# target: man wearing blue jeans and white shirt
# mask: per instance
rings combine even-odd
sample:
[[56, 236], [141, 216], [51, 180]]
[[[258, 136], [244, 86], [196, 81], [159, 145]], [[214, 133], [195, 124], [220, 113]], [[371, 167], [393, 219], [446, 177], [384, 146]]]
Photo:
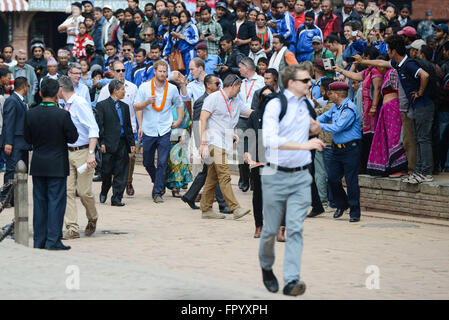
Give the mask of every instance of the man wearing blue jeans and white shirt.
[[279, 288], [277, 280], [272, 271], [275, 257], [274, 252], [275, 238], [285, 214], [287, 234], [283, 271], [284, 285], [283, 294], [295, 296], [303, 294], [306, 288], [305, 283], [300, 280], [301, 258], [303, 246], [303, 222], [307, 215], [307, 211], [311, 204], [311, 188], [312, 178], [308, 169], [312, 161], [311, 150], [316, 149], [321, 151], [324, 146], [323, 142], [316, 138], [309, 140], [309, 135], [316, 135], [320, 130], [320, 124], [311, 118], [305, 99], [312, 84], [312, 77], [304, 66], [292, 65], [284, 69], [282, 73], [282, 79], [288, 104], [287, 110], [284, 117], [279, 121], [279, 117], [281, 110], [281, 104], [278, 98], [274, 99], [267, 104], [263, 117], [262, 133], [263, 137], [263, 143], [266, 149], [266, 165], [262, 172], [262, 178], [264, 225], [262, 231], [259, 252], [259, 259], [265, 286], [271, 292], [277, 292]]
[[404, 41], [402, 37], [394, 35], [386, 39], [390, 61], [378, 60], [364, 60], [359, 56], [354, 56], [357, 63], [378, 67], [395, 68], [398, 72], [400, 82], [404, 90], [411, 107], [413, 108], [413, 124], [414, 136], [417, 147], [417, 153], [416, 170], [402, 181], [414, 184], [433, 181], [432, 172], [432, 156], [431, 133], [432, 124], [434, 117], [435, 107], [433, 102], [427, 94], [426, 90], [429, 79], [429, 74], [421, 68], [413, 61], [408, 58]]
[[[160, 203], [164, 202], [162, 196], [165, 190], [165, 176], [170, 148], [170, 139], [171, 129], [177, 128], [182, 123], [184, 107], [177, 88], [173, 85], [167, 82], [168, 65], [164, 60], [160, 60], [154, 63], [155, 76], [150, 82], [146, 82], [141, 85], [138, 90], [134, 107], [139, 126], [139, 139], [143, 137], [143, 163], [154, 184], [152, 196], [155, 203]], [[177, 112], [178, 120], [173, 123], [172, 106], [177, 106]], [[158, 155], [157, 160], [157, 169], [154, 165], [155, 154], [156, 150]]]

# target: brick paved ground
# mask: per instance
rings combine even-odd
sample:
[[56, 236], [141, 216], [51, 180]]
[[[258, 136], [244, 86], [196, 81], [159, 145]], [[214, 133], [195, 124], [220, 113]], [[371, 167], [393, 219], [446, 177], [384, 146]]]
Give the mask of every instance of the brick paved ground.
[[[199, 211], [193, 211], [185, 204], [167, 194], [165, 203], [157, 205], [150, 200], [151, 182], [140, 165], [135, 176], [136, 196], [124, 199], [127, 205], [123, 208], [111, 207], [109, 198], [105, 205], [97, 204], [100, 216], [97, 233], [93, 236], [65, 242], [73, 248], [67, 252], [51, 252], [25, 248], [7, 240], [0, 244], [0, 296], [4, 299], [24, 298], [39, 299], [285, 299], [282, 294], [269, 294], [263, 286], [257, 260], [258, 240], [253, 239], [254, 224], [252, 215], [235, 222], [230, 216], [225, 220], [201, 220]], [[449, 299], [449, 222], [441, 220], [423, 219], [369, 212], [364, 214], [360, 223], [349, 224], [347, 215], [335, 222], [330, 213], [305, 221], [305, 245], [303, 254], [302, 277], [309, 288], [302, 299]], [[73, 291], [66, 289], [67, 265], [78, 265], [80, 272], [80, 289]], [[378, 266], [380, 273], [379, 289], [368, 290], [365, 285], [368, 275], [365, 271], [369, 265]], [[282, 279], [283, 244], [276, 243], [277, 257], [274, 272]], [[251, 193], [242, 193], [236, 189], [237, 176], [232, 179], [237, 197], [243, 206], [251, 207]], [[14, 209], [8, 209], [0, 215], [0, 227], [10, 222]], [[87, 221], [83, 209], [78, 199], [79, 226], [84, 229]], [[101, 183], [94, 183], [94, 189], [97, 199]], [[106, 234], [102, 231], [126, 232], [120, 235]], [[32, 195], [30, 186], [30, 213]]]

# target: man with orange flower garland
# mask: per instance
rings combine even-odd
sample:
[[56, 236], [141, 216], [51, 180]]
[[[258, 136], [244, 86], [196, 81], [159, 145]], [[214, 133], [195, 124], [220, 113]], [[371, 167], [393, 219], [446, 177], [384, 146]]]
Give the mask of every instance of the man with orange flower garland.
[[[139, 138], [143, 138], [143, 163], [154, 184], [152, 196], [155, 203], [160, 203], [164, 202], [162, 196], [165, 192], [165, 188], [164, 184], [166, 171], [170, 148], [170, 139], [171, 129], [177, 128], [182, 122], [184, 108], [177, 87], [167, 82], [168, 65], [165, 61], [161, 60], [154, 63], [154, 68], [155, 76], [151, 81], [143, 83], [139, 88], [134, 106], [139, 126]], [[177, 105], [177, 110], [178, 120], [173, 123], [172, 106]], [[157, 169], [154, 164], [155, 153], [157, 149]]]

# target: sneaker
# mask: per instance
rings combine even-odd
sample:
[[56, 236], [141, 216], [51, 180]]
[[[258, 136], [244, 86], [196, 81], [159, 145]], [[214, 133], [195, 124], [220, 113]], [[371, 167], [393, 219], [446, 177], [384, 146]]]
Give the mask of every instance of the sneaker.
[[155, 196], [153, 199], [155, 203], [163, 203], [164, 201], [162, 197], [163, 196]]
[[95, 220], [90, 220], [87, 225], [85, 230], [85, 234], [86, 236], [90, 236], [96, 231], [96, 227], [97, 219], [93, 219]]
[[79, 232], [74, 231], [72, 230], [68, 230], [64, 235], [62, 239], [65, 240], [75, 239], [80, 238], [80, 236]]
[[208, 211], [202, 212], [202, 219], [224, 219], [227, 217], [224, 214], [215, 212], [216, 211], [210, 210]]
[[246, 209], [239, 207], [233, 211], [234, 219], [235, 220], [236, 220], [250, 213], [251, 211], [250, 209]]
[[428, 175], [420, 174], [420, 175], [422, 178], [422, 182], [432, 182], [434, 179], [432, 175]]

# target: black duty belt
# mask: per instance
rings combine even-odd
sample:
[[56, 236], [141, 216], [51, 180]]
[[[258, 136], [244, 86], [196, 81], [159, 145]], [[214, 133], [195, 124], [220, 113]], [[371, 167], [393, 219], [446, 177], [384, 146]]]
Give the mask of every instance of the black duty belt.
[[342, 149], [349, 148], [355, 146], [357, 146], [360, 140], [354, 140], [346, 143], [338, 144], [332, 142], [332, 147], [335, 149]]
[[267, 163], [267, 167], [268, 166], [274, 169], [285, 172], [294, 172], [298, 171], [307, 170], [309, 169], [310, 164], [300, 167], [292, 168], [279, 166], [269, 163]]

